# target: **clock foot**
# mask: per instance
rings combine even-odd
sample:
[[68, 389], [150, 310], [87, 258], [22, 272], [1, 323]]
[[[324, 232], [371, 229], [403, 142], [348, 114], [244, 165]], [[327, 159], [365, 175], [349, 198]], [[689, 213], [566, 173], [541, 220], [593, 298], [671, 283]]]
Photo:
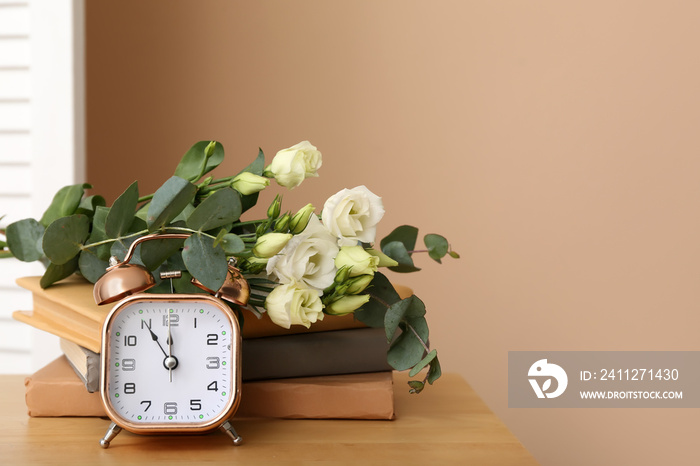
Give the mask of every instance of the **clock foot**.
[[113, 422], [112, 422], [105, 435], [103, 439], [100, 440], [101, 447], [106, 449], [110, 446], [110, 442], [121, 432], [122, 428], [118, 426]]
[[243, 441], [241, 437], [237, 434], [235, 430], [228, 420], [221, 425], [220, 429], [226, 433], [232, 440], [235, 446], [241, 445]]

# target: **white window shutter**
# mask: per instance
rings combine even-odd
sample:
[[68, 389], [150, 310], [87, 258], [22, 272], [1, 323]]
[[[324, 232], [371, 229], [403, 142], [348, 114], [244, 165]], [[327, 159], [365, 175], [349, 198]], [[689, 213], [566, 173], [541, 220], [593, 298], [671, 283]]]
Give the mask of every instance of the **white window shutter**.
[[[83, 0], [19, 1], [0, 0], [0, 216], [6, 215], [0, 222], [1, 229], [17, 220], [28, 217], [39, 218], [59, 187], [84, 181], [84, 7]], [[26, 264], [13, 259], [2, 259], [0, 266], [0, 373], [29, 373], [35, 371], [60, 354], [57, 337], [31, 328], [11, 319], [12, 311], [32, 309], [31, 295], [15, 285], [14, 280], [23, 275], [42, 275], [43, 267], [37, 263]]]

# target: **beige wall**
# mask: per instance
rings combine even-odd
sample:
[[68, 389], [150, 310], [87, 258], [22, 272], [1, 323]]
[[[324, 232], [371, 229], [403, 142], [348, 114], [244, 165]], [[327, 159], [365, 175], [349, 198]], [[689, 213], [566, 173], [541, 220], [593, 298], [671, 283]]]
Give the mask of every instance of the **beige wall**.
[[88, 179], [112, 200], [137, 176], [145, 193], [165, 181], [182, 153], [197, 139], [222, 140], [229, 156], [221, 173], [231, 173], [248, 163], [260, 146], [269, 154], [307, 138], [324, 152], [322, 174], [286, 196], [286, 208], [295, 209], [310, 200], [319, 205], [337, 190], [363, 183], [383, 197], [387, 211], [380, 235], [405, 222], [448, 236], [463, 258], [437, 267], [423, 257], [424, 273], [393, 278], [414, 287], [428, 305], [433, 344], [439, 350], [445, 371], [460, 372], [543, 465], [635, 464], [695, 464], [698, 410], [516, 410], [507, 408], [507, 350], [699, 350], [700, 306], [700, 182], [700, 141], [696, 136], [700, 115], [700, 4], [693, 2], [588, 1], [499, 1], [218, 2], [132, 1], [87, 3]]

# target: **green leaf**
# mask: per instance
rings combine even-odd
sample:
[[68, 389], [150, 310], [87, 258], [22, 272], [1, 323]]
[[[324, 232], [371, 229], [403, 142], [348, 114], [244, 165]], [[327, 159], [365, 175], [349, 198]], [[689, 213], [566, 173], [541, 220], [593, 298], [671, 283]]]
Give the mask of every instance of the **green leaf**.
[[193, 200], [197, 190], [196, 186], [184, 179], [177, 176], [173, 176], [162, 185], [155, 193], [148, 210], [147, 223], [150, 232], [156, 231], [166, 225], [172, 220]]
[[213, 239], [203, 235], [195, 234], [186, 239], [182, 255], [183, 259], [188, 271], [206, 287], [213, 290], [217, 290], [221, 287], [225, 280], [228, 272], [228, 267], [225, 254], [223, 249], [219, 247], [213, 248]]
[[432, 385], [442, 375], [441, 371], [441, 367], [439, 361], [436, 356], [431, 363], [427, 378], [428, 382]]
[[238, 174], [245, 172], [249, 172], [258, 175], [262, 177], [265, 166], [265, 160], [263, 151], [260, 147], [258, 154], [255, 160], [240, 172]]
[[193, 182], [197, 180], [218, 166], [224, 160], [224, 150], [221, 143], [215, 142], [211, 155], [207, 158], [206, 149], [212, 141], [200, 141], [196, 143], [184, 154], [176, 168], [174, 175]]
[[77, 184], [62, 187], [55, 195], [51, 203], [40, 220], [41, 224], [46, 227], [58, 218], [68, 216], [74, 214], [79, 206], [85, 189], [93, 188], [88, 184]]
[[113, 238], [117, 238], [125, 234], [129, 229], [134, 219], [139, 196], [138, 187], [138, 182], [134, 181], [115, 201], [110, 209], [105, 222], [105, 231], [108, 237]]
[[[112, 245], [110, 251], [110, 255], [117, 257], [118, 261], [123, 261], [129, 248], [131, 244], [139, 238], [138, 236], [128, 238], [116, 241]], [[137, 247], [135, 250], [129, 263], [134, 264], [145, 266], [141, 258], [141, 247]], [[146, 244], [142, 243], [141, 245]]]
[[226, 255], [234, 255], [243, 252], [245, 249], [245, 244], [241, 238], [237, 235], [232, 233], [228, 233], [222, 236], [221, 245]]
[[93, 217], [96, 211], [97, 207], [106, 206], [106, 202], [103, 196], [97, 195], [92, 195], [82, 199], [75, 213], [83, 214], [89, 217]]
[[26, 262], [32, 262], [40, 259], [43, 255], [43, 251], [41, 245], [41, 241], [45, 230], [43, 226], [33, 218], [27, 218], [13, 223], [7, 226], [6, 231], [7, 244], [10, 250], [17, 259]]
[[216, 191], [197, 206], [187, 220], [188, 227], [195, 230], [204, 231], [214, 229], [233, 222], [239, 219], [242, 209], [239, 194], [231, 188], [227, 187]]
[[183, 245], [185, 239], [176, 239], [171, 238], [167, 239], [155, 239], [141, 243], [140, 250], [140, 258], [144, 265], [149, 270], [154, 270], [160, 266], [163, 262], [178, 251]]
[[180, 222], [184, 225], [185, 227], [187, 218], [190, 216], [195, 209], [194, 204], [190, 203], [185, 206], [185, 208], [171, 221], [171, 225]]
[[435, 359], [437, 355], [437, 351], [434, 349], [423, 358], [420, 362], [413, 367], [409, 373], [409, 377], [413, 377], [417, 374], [430, 363]]
[[135, 215], [135, 217], [140, 219], [144, 221], [144, 223], [147, 222], [148, 211], [150, 206], [150, 201], [142, 205], [138, 210]]
[[43, 235], [42, 246], [44, 253], [53, 264], [60, 265], [65, 264], [78, 255], [89, 234], [90, 221], [87, 216], [81, 214], [77, 214], [66, 217], [61, 217], [50, 224]]
[[58, 264], [50, 263], [40, 281], [40, 286], [45, 289], [54, 283], [68, 277], [78, 270], [79, 264], [79, 258], [75, 256], [67, 262], [63, 264]]
[[78, 263], [80, 272], [84, 277], [92, 283], [94, 283], [106, 272], [106, 268], [110, 265], [108, 262], [99, 258], [94, 251], [88, 250], [83, 250], [80, 254]]
[[384, 274], [379, 272], [375, 272], [373, 280], [365, 291], [371, 298], [362, 308], [354, 312], [355, 318], [369, 326], [374, 328], [383, 327], [386, 313], [389, 306], [401, 300], [400, 297]]
[[382, 246], [382, 252], [399, 263], [398, 266], [387, 267], [394, 272], [407, 273], [418, 271], [421, 269], [414, 266], [413, 261], [404, 244], [399, 241], [392, 241]]
[[427, 234], [424, 238], [424, 242], [428, 250], [429, 256], [440, 264], [442, 258], [448, 253], [449, 249], [449, 243], [443, 236], [435, 234]]
[[417, 394], [421, 393], [425, 386], [424, 382], [418, 381], [408, 381], [408, 384], [410, 388], [409, 393], [413, 394]]
[[[103, 241], [108, 239], [105, 230], [105, 226], [106, 218], [109, 212], [109, 208], [102, 206], [97, 206], [92, 221], [92, 230], [86, 245]], [[88, 249], [98, 256], [100, 260], [107, 261], [110, 256], [110, 250], [111, 244], [107, 243], [102, 245], [96, 246]]]
[[[401, 323], [400, 326], [402, 332], [392, 343], [387, 353], [387, 362], [395, 369], [401, 371], [406, 370], [411, 368], [421, 361], [426, 350], [414, 333], [407, 327], [405, 323]], [[424, 342], [428, 340], [428, 330], [427, 323], [423, 317], [418, 319], [413, 319], [412, 326]]]
[[404, 320], [412, 324], [416, 318], [422, 318], [425, 314], [425, 305], [417, 296], [414, 295], [397, 302], [389, 307], [385, 315], [384, 324], [387, 340], [391, 341], [400, 323]]
[[191, 283], [192, 275], [185, 271], [182, 274], [181, 278], [175, 279], [173, 281], [174, 288], [177, 293], [189, 294], [198, 293], [208, 293]]
[[414, 251], [416, 242], [418, 235], [418, 228], [408, 225], [404, 225], [396, 228], [388, 235], [381, 240], [380, 247], [383, 251], [386, 244], [396, 241], [401, 242], [407, 251]]

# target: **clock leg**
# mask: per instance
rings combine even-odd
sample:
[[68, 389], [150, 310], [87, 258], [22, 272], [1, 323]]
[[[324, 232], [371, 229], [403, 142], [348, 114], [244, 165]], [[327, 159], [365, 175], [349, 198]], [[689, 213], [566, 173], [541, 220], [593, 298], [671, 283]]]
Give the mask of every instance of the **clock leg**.
[[220, 429], [226, 433], [232, 440], [235, 446], [241, 445], [243, 441], [241, 437], [237, 434], [235, 430], [228, 420], [221, 425]]
[[106, 449], [110, 446], [110, 442], [121, 432], [122, 428], [118, 426], [113, 422], [112, 422], [105, 435], [103, 439], [100, 440], [101, 447]]

